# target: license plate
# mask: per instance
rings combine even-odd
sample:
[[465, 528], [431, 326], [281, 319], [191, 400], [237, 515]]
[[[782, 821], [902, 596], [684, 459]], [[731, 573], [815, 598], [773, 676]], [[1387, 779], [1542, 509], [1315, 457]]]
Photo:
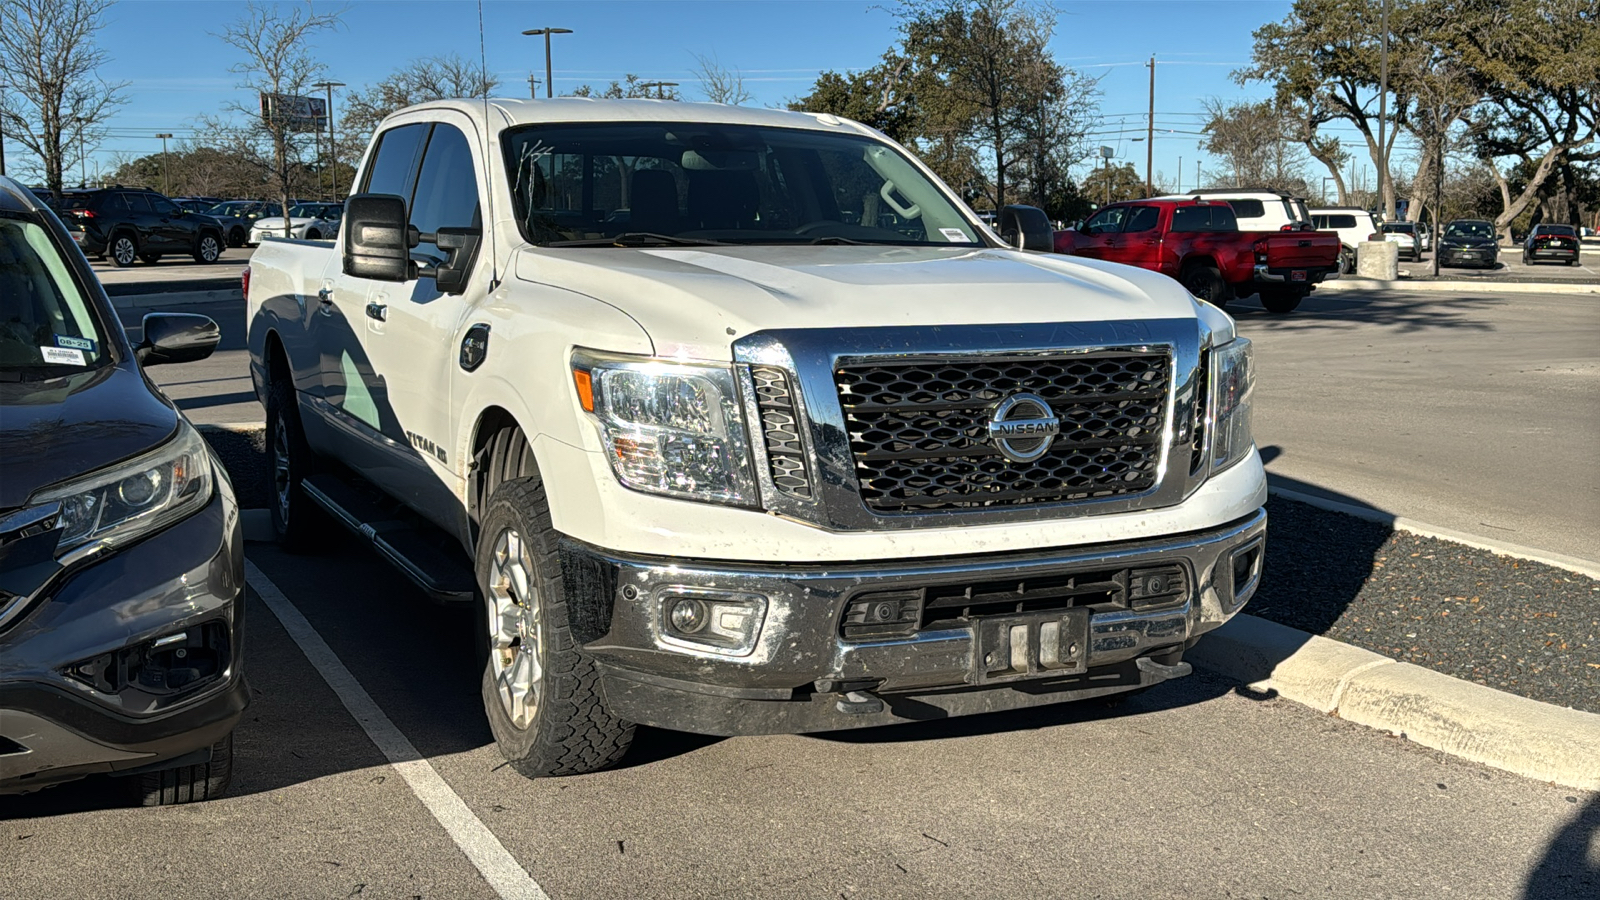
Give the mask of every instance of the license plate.
[[71, 235], [73, 239], [76, 243], [81, 243], [84, 238], [84, 234], [81, 232], [72, 232]]
[[1304, 282], [1308, 276], [1305, 270], [1294, 270], [1291, 274], [1291, 280], [1295, 282]]
[[974, 620], [974, 656], [969, 680], [974, 684], [986, 684], [1056, 675], [1082, 674], [1087, 671], [1090, 613], [1089, 609], [1069, 609], [1021, 616], [985, 617]]

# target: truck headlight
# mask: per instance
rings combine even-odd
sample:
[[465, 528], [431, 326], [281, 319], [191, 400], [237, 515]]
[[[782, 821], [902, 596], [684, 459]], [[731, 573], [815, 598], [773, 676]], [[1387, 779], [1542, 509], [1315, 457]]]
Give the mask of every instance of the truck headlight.
[[754, 507], [759, 503], [732, 367], [683, 363], [652, 358], [614, 356], [575, 351], [572, 366], [581, 405], [594, 416], [613, 471], [622, 485], [640, 491], [702, 501]]
[[1214, 350], [1212, 364], [1215, 414], [1212, 443], [1212, 471], [1220, 471], [1242, 459], [1254, 445], [1251, 423], [1251, 400], [1254, 383], [1252, 343], [1246, 338], [1240, 337]]
[[214, 475], [208, 449], [199, 433], [180, 417], [177, 436], [156, 450], [68, 483], [45, 490], [30, 499], [30, 504], [60, 501], [60, 536], [55, 550], [58, 557], [91, 542], [122, 546], [204, 508], [212, 496]]

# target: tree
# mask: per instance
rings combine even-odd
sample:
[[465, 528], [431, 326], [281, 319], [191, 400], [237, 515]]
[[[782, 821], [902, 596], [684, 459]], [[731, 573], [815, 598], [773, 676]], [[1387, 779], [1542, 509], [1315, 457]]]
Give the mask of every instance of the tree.
[[384, 118], [400, 109], [423, 102], [453, 98], [481, 98], [489, 96], [501, 83], [479, 65], [467, 62], [455, 54], [414, 60], [393, 72], [382, 80], [347, 96], [342, 119], [343, 130], [363, 148]]
[[121, 93], [126, 84], [103, 81], [96, 72], [107, 57], [94, 40], [112, 0], [5, 0], [0, 3], [0, 81], [8, 85], [0, 111], [4, 134], [17, 140], [38, 159], [46, 185], [59, 198], [68, 153], [97, 146], [105, 135], [103, 121], [125, 101]]
[[[260, 155], [274, 190], [272, 194], [288, 209], [293, 192], [294, 172], [302, 167], [300, 156], [310, 133], [302, 116], [297, 114], [293, 99], [306, 96], [325, 71], [307, 44], [308, 38], [339, 26], [339, 13], [316, 14], [309, 5], [303, 10], [274, 5], [259, 5], [252, 0], [239, 19], [215, 36], [242, 53], [242, 60], [230, 70], [241, 77], [240, 87], [259, 97], [258, 108], [232, 102], [225, 108], [251, 124], [240, 133], [247, 144], [265, 145]], [[290, 237], [289, 220], [284, 218], [284, 237]]]
[[702, 90], [709, 102], [737, 106], [748, 103], [754, 96], [745, 88], [741, 71], [725, 69], [714, 56], [695, 54], [697, 65], [694, 70], [700, 81]]
[[890, 53], [879, 65], [863, 71], [843, 74], [832, 70], [823, 71], [814, 83], [811, 93], [787, 103], [790, 110], [830, 114], [854, 120], [875, 128], [897, 142], [908, 145], [920, 136], [920, 123], [909, 90], [907, 71], [910, 61]]
[[1224, 103], [1215, 97], [1202, 103], [1209, 119], [1202, 128], [1208, 135], [1201, 145], [1207, 153], [1222, 159], [1231, 187], [1286, 190], [1304, 195], [1307, 190], [1303, 144], [1290, 138], [1285, 129], [1285, 117], [1274, 101]]
[[637, 74], [627, 73], [622, 82], [614, 81], [603, 91], [598, 91], [587, 83], [575, 89], [570, 96], [606, 99], [663, 99], [681, 101], [682, 96], [675, 86], [668, 86], [655, 82], [647, 81]]
[[1097, 167], [1082, 181], [1081, 192], [1084, 197], [1096, 204], [1112, 203], [1127, 200], [1141, 199], [1146, 196], [1144, 179], [1137, 171], [1131, 162], [1119, 165]]

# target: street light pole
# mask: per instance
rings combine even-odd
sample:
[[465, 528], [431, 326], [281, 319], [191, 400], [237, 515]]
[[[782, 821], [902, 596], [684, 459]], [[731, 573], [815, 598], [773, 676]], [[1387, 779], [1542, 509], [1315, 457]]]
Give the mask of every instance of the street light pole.
[[1392, 220], [1394, 216], [1394, 207], [1390, 204], [1387, 187], [1388, 169], [1388, 151], [1386, 142], [1389, 26], [1389, 0], [1382, 0], [1380, 66], [1380, 113], [1378, 126], [1379, 160], [1378, 186], [1379, 200], [1384, 210], [1385, 220]]
[[345, 87], [344, 83], [332, 81], [322, 81], [314, 84], [313, 87], [320, 87], [325, 89], [326, 93], [328, 128], [329, 152], [332, 192], [333, 199], [337, 201], [339, 193], [337, 168], [338, 158], [333, 112], [332, 91], [336, 87]]
[[553, 98], [553, 74], [551, 58], [551, 36], [555, 34], [567, 34], [574, 33], [570, 28], [546, 28], [525, 30], [521, 33], [526, 36], [543, 36], [545, 45], [547, 98]]
[[171, 193], [168, 166], [169, 161], [167, 147], [167, 139], [174, 137], [169, 133], [159, 133], [154, 136], [161, 138], [163, 147], [162, 156], [163, 194], [170, 197]]

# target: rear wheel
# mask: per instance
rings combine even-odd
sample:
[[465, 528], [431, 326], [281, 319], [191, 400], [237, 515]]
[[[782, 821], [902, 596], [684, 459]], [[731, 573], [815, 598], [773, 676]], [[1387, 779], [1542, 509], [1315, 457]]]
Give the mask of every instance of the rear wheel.
[[1338, 258], [1337, 264], [1339, 274], [1343, 275], [1353, 273], [1356, 267], [1355, 254], [1353, 250], [1342, 246]]
[[1223, 280], [1219, 270], [1212, 266], [1192, 265], [1183, 271], [1180, 281], [1189, 292], [1197, 298], [1211, 303], [1220, 308], [1224, 308], [1230, 298], [1227, 284]]
[[145, 773], [129, 777], [135, 800], [142, 806], [165, 806], [216, 799], [224, 795], [231, 783], [233, 736], [231, 732], [211, 747], [211, 758], [208, 762]]
[[1273, 290], [1262, 290], [1259, 298], [1264, 308], [1275, 314], [1287, 314], [1297, 309], [1305, 295], [1297, 291]]
[[215, 263], [220, 256], [221, 250], [220, 243], [216, 235], [209, 233], [204, 233], [199, 237], [193, 254], [194, 260], [198, 263], [206, 264]]
[[305, 494], [302, 481], [316, 470], [317, 460], [305, 439], [302, 429], [291, 376], [281, 367], [274, 367], [269, 389], [267, 409], [267, 446], [272, 475], [271, 521], [280, 542], [287, 550], [301, 552], [317, 548], [329, 525], [326, 512]]
[[610, 767], [620, 761], [631, 743], [635, 726], [614, 716], [606, 706], [596, 662], [579, 648], [572, 634], [564, 580], [542, 481], [537, 475], [500, 483], [484, 510], [475, 566], [484, 603], [482, 640], [487, 651], [481, 686], [482, 702], [499, 750], [513, 768], [529, 778], [581, 774]]

